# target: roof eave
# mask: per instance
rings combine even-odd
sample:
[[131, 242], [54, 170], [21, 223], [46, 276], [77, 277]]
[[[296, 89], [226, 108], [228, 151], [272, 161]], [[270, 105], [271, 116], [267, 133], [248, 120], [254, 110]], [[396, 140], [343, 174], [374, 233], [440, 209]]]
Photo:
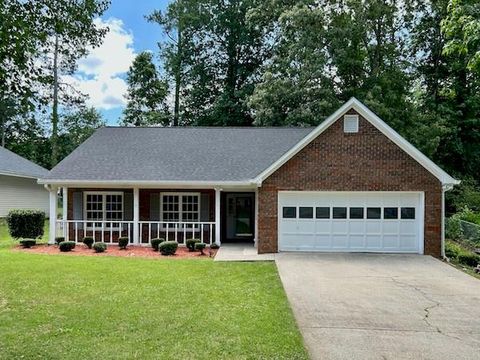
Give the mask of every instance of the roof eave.
[[38, 179], [39, 184], [63, 186], [92, 186], [139, 187], [206, 187], [210, 188], [223, 187], [255, 187], [257, 184], [250, 180], [246, 181], [157, 181], [135, 180], [89, 180], [55, 179]]

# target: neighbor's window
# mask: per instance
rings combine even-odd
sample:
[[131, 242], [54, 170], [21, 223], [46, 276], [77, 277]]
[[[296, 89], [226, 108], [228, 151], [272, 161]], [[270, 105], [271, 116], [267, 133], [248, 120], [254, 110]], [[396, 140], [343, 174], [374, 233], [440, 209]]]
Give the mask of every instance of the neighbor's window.
[[330, 217], [330, 208], [328, 207], [316, 207], [316, 218], [319, 219], [329, 219]]
[[198, 222], [200, 217], [199, 194], [193, 194], [189, 193], [183, 194], [175, 194], [163, 193], [161, 196], [161, 215], [162, 221], [171, 222]]
[[[123, 221], [123, 193], [117, 193], [119, 192], [111, 193], [87, 192], [85, 195], [85, 220], [112, 221]], [[87, 223], [87, 227], [101, 227], [103, 223]], [[110, 227], [111, 223], [107, 223], [105, 227]], [[118, 224], [113, 224], [113, 226], [118, 226]]]
[[296, 207], [283, 207], [283, 218], [296, 218]]
[[368, 207], [367, 210], [367, 219], [380, 219], [381, 217], [381, 208], [379, 207]]
[[402, 207], [401, 210], [401, 219], [415, 219], [415, 208], [413, 207]]
[[363, 219], [364, 217], [364, 209], [361, 207], [351, 207], [349, 210], [350, 219]]
[[384, 219], [398, 219], [398, 208], [394, 207], [385, 207], [384, 210]]
[[345, 207], [333, 207], [333, 218], [336, 219], [346, 219], [347, 215], [347, 208]]
[[313, 207], [300, 207], [299, 210], [299, 218], [309, 218], [309, 219], [313, 218]]

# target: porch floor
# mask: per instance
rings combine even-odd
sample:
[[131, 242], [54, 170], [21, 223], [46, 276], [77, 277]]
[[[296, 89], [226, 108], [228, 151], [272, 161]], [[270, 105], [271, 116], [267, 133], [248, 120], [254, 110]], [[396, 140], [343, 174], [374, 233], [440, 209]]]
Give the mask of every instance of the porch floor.
[[226, 243], [222, 244], [215, 257], [214, 261], [275, 261], [275, 254], [258, 254], [256, 249], [252, 243]]

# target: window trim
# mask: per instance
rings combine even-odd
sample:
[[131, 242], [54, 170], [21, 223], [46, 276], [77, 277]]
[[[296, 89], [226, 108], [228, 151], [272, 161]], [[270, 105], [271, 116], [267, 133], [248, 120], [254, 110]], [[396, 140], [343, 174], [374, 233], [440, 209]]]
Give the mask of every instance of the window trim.
[[[125, 203], [124, 198], [124, 192], [120, 191], [83, 191], [83, 217], [84, 221], [95, 223], [100, 222], [107, 222], [118, 223], [117, 225], [112, 227], [119, 227], [119, 223], [124, 221]], [[107, 211], [106, 208], [106, 199], [107, 195], [117, 195], [121, 196], [122, 209], [121, 212], [121, 220], [115, 220], [117, 221], [110, 220], [106, 220], [105, 216]], [[89, 220], [87, 217], [87, 199], [88, 195], [102, 195], [102, 220], [97, 221], [93, 220]], [[93, 230], [94, 226], [86, 226], [86, 230]]]
[[[160, 192], [159, 197], [160, 197], [159, 201], [160, 213], [160, 221], [166, 223], [183, 223], [183, 212], [182, 207], [183, 201], [182, 196], [196, 196], [198, 199], [198, 212], [197, 210], [198, 221], [192, 221], [195, 223], [200, 223], [201, 207], [201, 192]], [[179, 221], [166, 221], [163, 217], [164, 213], [163, 208], [163, 196], [179, 196], [179, 203], [178, 201], [179, 208]], [[187, 221], [189, 223], [193, 223], [191, 221]]]

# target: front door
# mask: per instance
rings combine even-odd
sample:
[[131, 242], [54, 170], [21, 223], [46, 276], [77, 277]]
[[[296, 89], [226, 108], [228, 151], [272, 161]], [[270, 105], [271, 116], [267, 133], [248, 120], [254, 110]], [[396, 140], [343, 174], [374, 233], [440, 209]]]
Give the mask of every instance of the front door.
[[226, 195], [226, 237], [230, 240], [252, 240], [254, 236], [254, 194], [250, 193], [230, 193]]

